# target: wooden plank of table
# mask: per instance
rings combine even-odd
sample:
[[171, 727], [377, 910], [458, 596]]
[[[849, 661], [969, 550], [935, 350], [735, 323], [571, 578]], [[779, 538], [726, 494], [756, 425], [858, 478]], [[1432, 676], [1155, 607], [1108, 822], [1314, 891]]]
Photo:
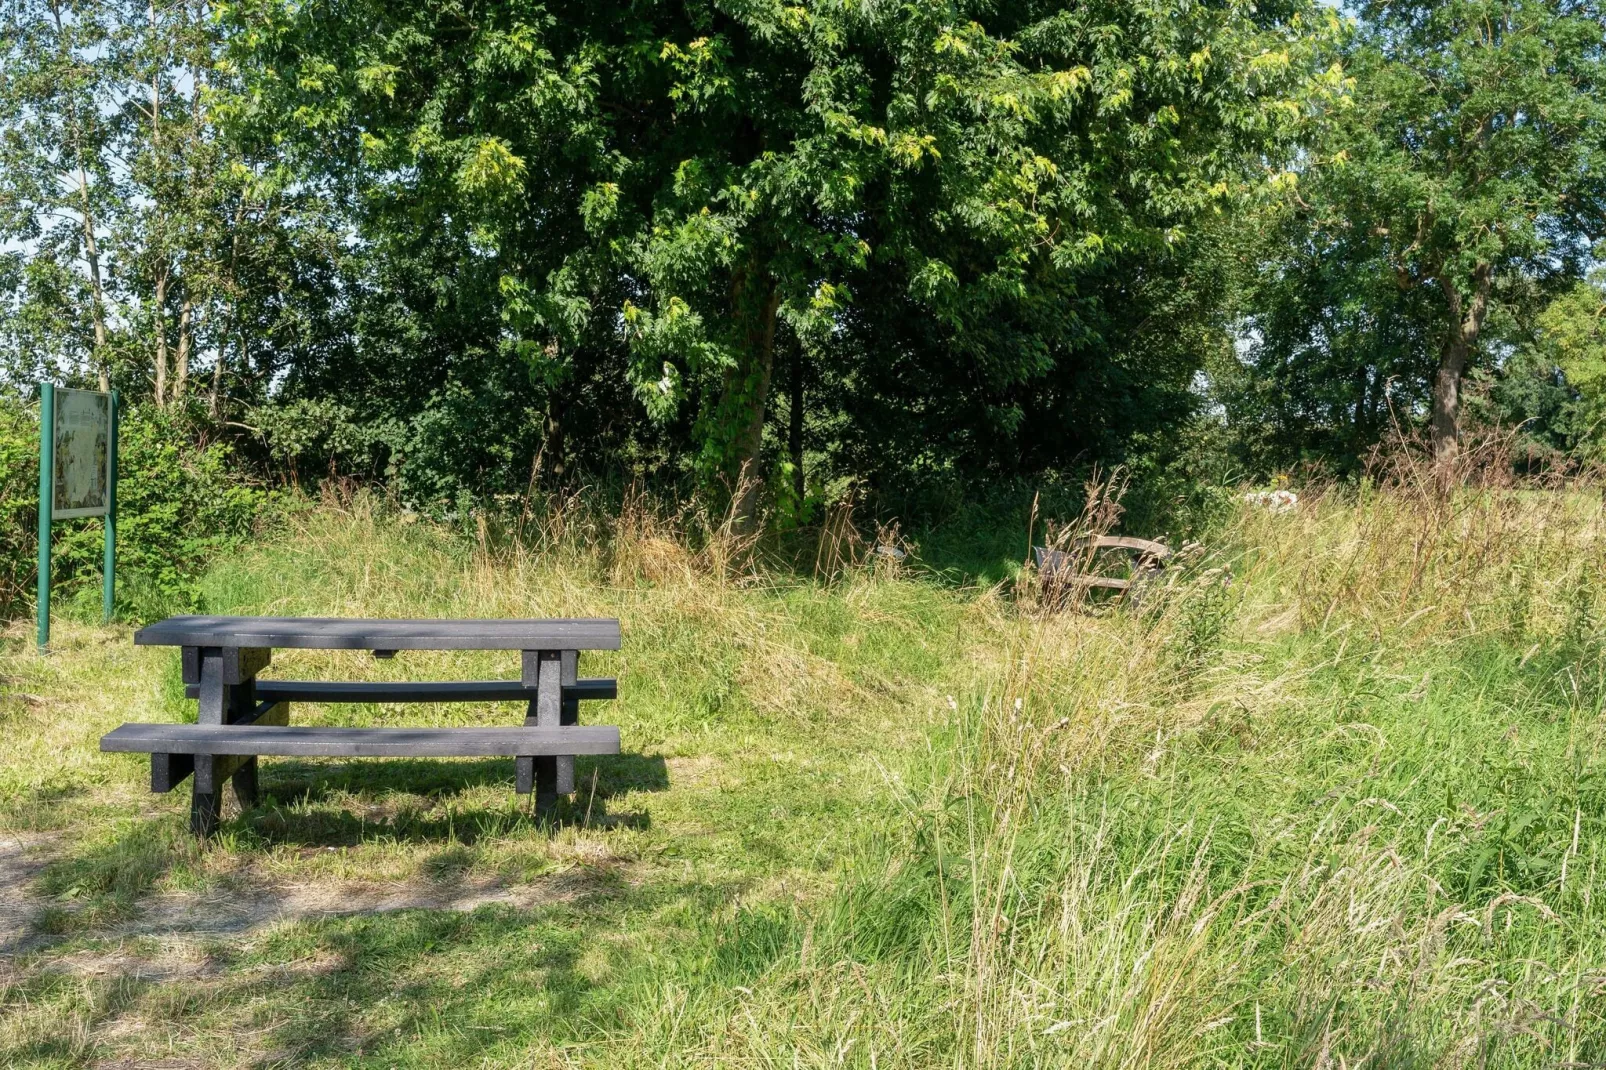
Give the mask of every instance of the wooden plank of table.
[[[223, 666], [223, 682], [227, 684], [238, 684], [251, 679], [271, 662], [271, 650], [264, 648], [240, 647], [219, 648]], [[181, 657], [182, 678], [186, 684], [197, 684], [200, 679], [202, 652], [198, 646], [183, 646]]]
[[1171, 556], [1171, 550], [1166, 544], [1156, 541], [1126, 536], [1086, 536], [1076, 540], [1076, 546], [1085, 549], [1090, 547], [1095, 550], [1116, 549], [1131, 551], [1141, 556], [1162, 560]]
[[620, 623], [614, 618], [564, 619], [376, 619], [211, 616], [175, 616], [137, 631], [134, 638], [135, 644], [227, 648], [239, 647], [380, 650], [534, 650], [538, 649], [617, 650], [621, 645]]
[[[533, 681], [536, 685], [525, 721], [527, 727], [550, 730], [561, 728], [563, 652], [555, 650], [525, 651], [523, 658], [523, 679], [526, 687]], [[529, 751], [522, 753], [516, 766], [515, 787], [517, 793], [535, 792], [537, 812], [550, 812], [560, 791], [559, 776], [561, 759], [541, 752]]]
[[387, 757], [453, 757], [582, 754], [618, 754], [621, 736], [616, 726], [465, 728], [385, 728], [265, 727], [226, 725], [152, 724], [128, 723], [101, 737], [101, 750], [112, 752], [157, 752], [170, 754]]
[[[402, 703], [528, 701], [532, 693], [518, 680], [397, 682], [294, 681], [257, 679], [255, 683], [256, 698], [267, 700], [306, 703]], [[617, 681], [611, 678], [579, 679], [563, 688], [563, 702], [613, 699], [617, 697]], [[198, 684], [186, 688], [187, 698], [198, 698]]]
[[[560, 657], [559, 724], [565, 726], [578, 725], [578, 703], [572, 696], [572, 690], [577, 684], [578, 652], [573, 650], [563, 650]], [[571, 795], [575, 789], [575, 761], [573, 755], [561, 755], [556, 758], [556, 792], [560, 795]]]

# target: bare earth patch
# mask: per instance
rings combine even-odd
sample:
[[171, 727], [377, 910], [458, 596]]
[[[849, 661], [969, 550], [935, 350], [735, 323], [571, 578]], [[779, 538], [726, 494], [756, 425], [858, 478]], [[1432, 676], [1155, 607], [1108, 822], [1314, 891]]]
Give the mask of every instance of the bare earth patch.
[[28, 940], [34, 929], [34, 921], [43, 906], [40, 900], [28, 892], [29, 885], [48, 862], [48, 847], [57, 837], [53, 834], [8, 832], [0, 834], [0, 956], [15, 951]]
[[321, 918], [410, 910], [467, 911], [498, 903], [521, 909], [573, 901], [595, 887], [587, 875], [570, 873], [527, 884], [505, 885], [493, 879], [471, 880], [446, 886], [427, 882], [385, 883], [334, 882], [274, 885], [207, 894], [177, 893], [156, 896], [146, 901], [140, 918], [117, 929], [118, 935], [217, 936], [246, 934], [282, 923]]

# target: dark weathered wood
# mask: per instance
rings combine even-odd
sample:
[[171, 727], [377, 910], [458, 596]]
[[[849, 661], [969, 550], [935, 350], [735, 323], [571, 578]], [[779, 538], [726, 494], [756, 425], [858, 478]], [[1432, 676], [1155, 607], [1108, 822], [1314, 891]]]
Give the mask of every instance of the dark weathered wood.
[[[255, 758], [251, 755], [221, 756], [195, 753], [192, 757], [195, 771], [195, 790], [202, 792], [221, 792], [225, 781], [232, 780], [243, 805], [249, 805], [240, 794], [244, 782], [253, 793], [256, 785]], [[283, 727], [288, 725], [289, 704], [284, 702], [263, 701], [256, 704], [250, 713], [242, 716], [233, 716], [227, 725], [219, 726], [232, 731], [249, 727]], [[247, 780], [242, 782], [241, 775], [248, 772]]]
[[196, 646], [183, 646], [181, 654], [181, 666], [184, 683], [193, 685], [199, 683], [202, 654], [216, 654], [222, 658], [224, 684], [237, 684], [252, 678], [271, 662], [271, 649], [256, 647], [215, 647], [209, 650]]
[[[558, 721], [560, 726], [578, 725], [578, 700], [570, 695], [577, 682], [578, 651], [566, 650], [560, 654]], [[556, 758], [555, 788], [557, 795], [573, 794], [575, 782], [575, 763], [573, 755], [561, 755]]]
[[209, 838], [215, 833], [221, 817], [221, 794], [215, 791], [203, 792], [197, 790], [192, 793], [190, 816], [190, 831], [198, 837]]
[[205, 756], [242, 755], [416, 757], [619, 754], [619, 729], [613, 726], [465, 728], [377, 728], [281, 727], [127, 723], [101, 738], [101, 750], [112, 752], [156, 752]]
[[247, 758], [240, 768], [234, 773], [231, 782], [241, 809], [251, 809], [257, 805], [259, 798], [258, 761], [256, 755]]
[[204, 616], [179, 616], [145, 627], [135, 634], [135, 644], [230, 648], [287, 648], [392, 650], [505, 649], [509, 650], [568, 649], [620, 649], [620, 623], [612, 618], [508, 620], [504, 619], [410, 620]]
[[535, 813], [539, 816], [551, 815], [556, 806], [558, 792], [556, 762], [554, 758], [535, 757], [534, 762], [534, 779]]
[[[621, 648], [619, 621], [612, 619], [511, 620], [377, 620], [317, 618], [186, 616], [171, 618], [136, 633], [137, 645], [179, 645], [186, 692], [198, 702], [197, 725], [125, 724], [102, 739], [103, 750], [152, 753], [152, 789], [167, 790], [193, 776], [191, 827], [203, 836], [217, 828], [224, 782], [231, 779], [242, 806], [254, 806], [258, 797], [258, 755], [404, 756], [514, 756], [517, 785], [520, 791], [536, 791], [538, 810], [551, 808], [558, 794], [574, 791], [574, 755], [619, 753], [619, 729], [609, 726], [578, 727], [580, 702], [617, 697], [617, 684], [611, 679], [579, 680], [577, 651]], [[509, 681], [358, 682], [258, 681], [256, 675], [271, 662], [272, 648], [369, 650], [376, 658], [391, 658], [400, 650], [518, 650], [522, 653], [521, 679]], [[288, 727], [288, 703], [511, 701], [526, 701], [526, 727], [499, 729], [361, 729]]]
[[[259, 700], [322, 703], [412, 703], [526, 701], [531, 695], [520, 680], [399, 682], [340, 682], [259, 680], [255, 680], [255, 695]], [[613, 699], [617, 697], [617, 681], [611, 678], [579, 679], [562, 689], [565, 708], [580, 701]], [[193, 699], [199, 696], [199, 685], [189, 685], [185, 695]], [[578, 722], [564, 719], [565, 724]]]
[[201, 753], [195, 755], [196, 767], [194, 778], [194, 791], [201, 793], [221, 793], [226, 783], [253, 759], [255, 755], [233, 754]]
[[[1045, 547], [1033, 547], [1034, 559], [1039, 571], [1045, 579], [1062, 590], [1070, 586], [1125, 591], [1132, 587], [1133, 580], [1114, 577], [1104, 577], [1080, 573], [1079, 569], [1088, 563], [1084, 554], [1073, 555]], [[1138, 551], [1142, 554], [1139, 558], [1135, 574], [1141, 579], [1147, 579], [1158, 573], [1161, 558], [1149, 554], [1146, 548], [1152, 546], [1165, 550], [1164, 544], [1151, 543], [1147, 540], [1108, 537], [1108, 542], [1122, 544], [1113, 548]]]
[[225, 720], [225, 707], [228, 699], [227, 686], [223, 680], [222, 657], [216, 654], [208, 655], [204, 651], [200, 663], [197, 719], [199, 724], [222, 724]]
[[164, 793], [174, 789], [194, 772], [194, 756], [190, 754], [178, 754], [154, 752], [151, 755], [151, 791], [155, 793]]
[[[538, 728], [559, 729], [561, 725], [561, 713], [562, 651], [544, 650], [538, 653], [538, 689], [533, 703], [535, 724]], [[555, 796], [563, 791], [560, 782], [560, 763], [557, 755], [537, 755], [533, 752], [525, 752], [534, 756], [535, 804], [538, 813], [549, 812], [556, 802]], [[527, 713], [526, 726], [530, 725], [531, 719]]]

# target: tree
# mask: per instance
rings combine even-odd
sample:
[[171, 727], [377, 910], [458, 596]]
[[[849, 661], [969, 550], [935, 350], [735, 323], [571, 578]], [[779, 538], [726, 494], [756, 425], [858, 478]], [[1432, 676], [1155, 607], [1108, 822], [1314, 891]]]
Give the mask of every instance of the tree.
[[325, 5], [264, 0], [235, 9], [234, 56], [259, 123], [298, 119], [298, 165], [347, 189], [362, 207], [361, 236], [373, 248], [389, 248], [422, 228], [457, 245], [453, 300], [498, 311], [488, 345], [528, 366], [550, 420], [570, 407], [576, 385], [623, 356], [637, 399], [659, 421], [690, 413], [696, 469], [731, 486], [738, 523], [753, 518], [779, 344], [814, 362], [830, 359], [843, 330], [895, 316], [921, 403], [958, 386], [962, 402], [1002, 429], [1021, 428], [1019, 385], [1046, 380], [1091, 334], [1078, 319], [1079, 286], [1099, 273], [1169, 255], [1201, 217], [1227, 210], [1275, 157], [1301, 114], [1300, 97], [1335, 80], [1310, 62], [1332, 18], [1301, 5], [1092, 4], [799, 6], [660, 2], [604, 9], [574, 4]]
[[1340, 475], [1358, 473], [1374, 445], [1395, 421], [1409, 423], [1429, 409], [1437, 346], [1442, 336], [1437, 295], [1423, 287], [1403, 287], [1380, 235], [1332, 213], [1322, 175], [1302, 180], [1296, 197], [1232, 220], [1226, 241], [1245, 274], [1233, 296], [1239, 314], [1237, 351], [1211, 368], [1212, 392], [1222, 406], [1236, 462], [1251, 472], [1262, 473], [1314, 463]]
[[117, 260], [107, 257], [105, 242], [128, 198], [114, 165], [116, 125], [111, 112], [119, 93], [115, 59], [104, 49], [115, 15], [106, 3], [45, 0], [39, 3], [8, 5], [0, 31], [0, 244], [9, 245], [11, 302], [6, 321], [19, 353], [34, 354], [27, 368], [17, 370], [29, 378], [75, 375], [108, 384], [112, 359], [111, 334], [119, 303], [111, 276]]
[[1386, 264], [1401, 291], [1426, 291], [1435, 302], [1438, 339], [1430, 392], [1430, 426], [1436, 458], [1447, 463], [1457, 454], [1463, 377], [1480, 352], [1492, 308], [1506, 280], [1519, 278], [1540, 284], [1505, 286], [1513, 294], [1538, 294], [1580, 276], [1591, 243], [1606, 234], [1606, 82], [1606, 9], [1593, 0], [1442, 0], [1380, 3], [1363, 4], [1358, 35], [1346, 65], [1356, 83], [1351, 105], [1332, 113], [1317, 176], [1306, 194], [1314, 225], [1365, 253], [1353, 265]]
[[1537, 316], [1534, 349], [1541, 368], [1557, 370], [1570, 398], [1567, 426], [1573, 450], [1597, 462], [1606, 458], [1606, 270], [1596, 269], [1588, 280], [1580, 281], [1558, 295]]

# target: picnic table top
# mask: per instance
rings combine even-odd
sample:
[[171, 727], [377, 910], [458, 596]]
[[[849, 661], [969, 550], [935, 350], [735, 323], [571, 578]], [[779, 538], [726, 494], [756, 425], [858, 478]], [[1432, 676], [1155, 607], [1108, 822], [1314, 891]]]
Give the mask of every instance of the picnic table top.
[[619, 620], [610, 618], [561, 619], [386, 619], [183, 615], [172, 617], [139, 630], [133, 638], [137, 645], [384, 650], [617, 650], [622, 646]]

